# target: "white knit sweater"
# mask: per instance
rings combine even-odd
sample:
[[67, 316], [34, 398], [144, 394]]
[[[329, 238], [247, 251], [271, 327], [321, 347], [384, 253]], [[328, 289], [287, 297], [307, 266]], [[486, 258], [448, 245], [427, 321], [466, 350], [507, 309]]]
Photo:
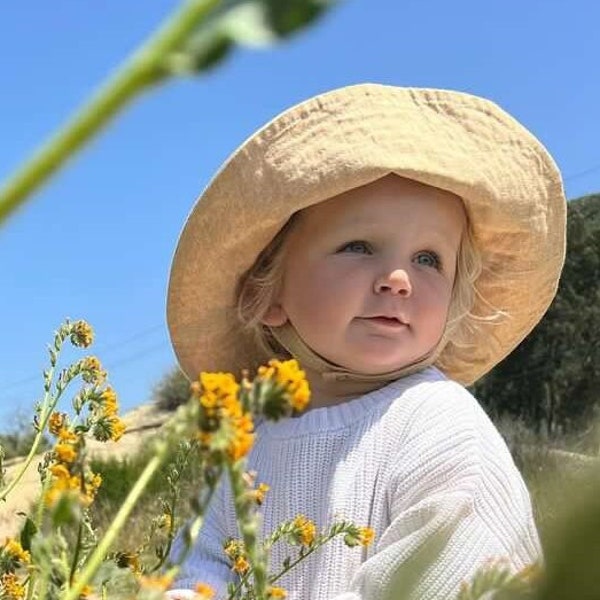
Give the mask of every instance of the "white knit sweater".
[[[257, 431], [257, 441], [249, 459], [250, 467], [258, 472], [258, 481], [271, 485], [263, 508], [265, 533], [298, 514], [303, 514], [324, 528], [340, 517], [376, 530], [375, 542], [369, 547], [346, 548], [341, 539], [332, 541], [276, 583], [288, 591], [288, 600], [379, 600], [387, 597], [449, 600], [455, 597], [462, 581], [469, 580], [477, 569], [492, 559], [503, 558], [515, 571], [541, 558], [528, 492], [500, 435], [475, 400], [463, 387], [447, 379], [438, 369], [429, 368], [356, 399], [333, 407], [312, 409], [300, 417], [261, 425]], [[198, 543], [185, 564], [175, 588], [191, 588], [200, 580], [217, 588], [219, 598], [225, 595], [226, 582], [234, 579], [223, 554], [222, 543], [227, 537], [238, 537], [228, 486], [223, 485], [213, 502]], [[414, 578], [410, 575], [428, 558], [436, 558], [415, 583], [412, 594], [403, 591]], [[291, 550], [285, 545], [273, 549], [271, 563], [274, 572]], [[182, 543], [178, 539], [173, 550], [176, 557]]]

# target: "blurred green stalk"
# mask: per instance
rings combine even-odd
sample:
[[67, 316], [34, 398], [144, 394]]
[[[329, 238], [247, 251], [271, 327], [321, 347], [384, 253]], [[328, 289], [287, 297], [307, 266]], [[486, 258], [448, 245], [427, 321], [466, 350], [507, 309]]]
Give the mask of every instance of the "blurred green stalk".
[[163, 67], [165, 57], [180, 47], [221, 0], [187, 0], [159, 30], [126, 61], [113, 77], [108, 80], [79, 112], [28, 160], [0, 189], [0, 223], [14, 211], [75, 153], [103, 127], [132, 99], [151, 85], [161, 80], [165, 75]]

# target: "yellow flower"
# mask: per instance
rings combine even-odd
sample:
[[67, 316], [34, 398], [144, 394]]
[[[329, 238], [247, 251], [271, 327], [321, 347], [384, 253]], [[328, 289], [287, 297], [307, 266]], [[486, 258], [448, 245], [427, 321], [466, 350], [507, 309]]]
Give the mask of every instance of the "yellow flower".
[[44, 504], [48, 507], [54, 507], [57, 503], [60, 498], [67, 493], [66, 488], [59, 486], [50, 488], [45, 494], [44, 499]]
[[260, 366], [258, 372], [259, 376], [264, 379], [270, 379], [284, 388], [287, 395], [290, 406], [297, 412], [303, 411], [310, 399], [310, 391], [306, 376], [304, 371], [300, 369], [298, 362], [294, 359], [283, 361], [273, 359], [269, 361], [268, 366]]
[[44, 503], [48, 506], [53, 506], [63, 494], [68, 493], [78, 502], [85, 507], [89, 507], [93, 501], [102, 482], [101, 476], [88, 470], [83, 477], [79, 474], [75, 475], [71, 474], [65, 465], [61, 464], [54, 464], [49, 469], [53, 476], [52, 484], [44, 496]]
[[60, 484], [55, 484], [46, 491], [43, 498], [45, 506], [51, 507], [55, 504], [66, 488]]
[[58, 436], [61, 429], [65, 426], [66, 420], [66, 413], [53, 412], [50, 416], [48, 420], [48, 428], [49, 432], [53, 435]]
[[64, 442], [74, 443], [74, 442], [78, 441], [78, 436], [67, 428], [63, 427], [59, 430], [58, 435], [59, 441]]
[[267, 597], [276, 599], [285, 598], [287, 597], [287, 593], [286, 590], [280, 587], [273, 586], [269, 586], [267, 589]]
[[260, 506], [265, 500], [265, 494], [271, 489], [268, 484], [264, 483], [260, 483], [254, 492], [254, 501]]
[[88, 489], [88, 493], [93, 493], [94, 497], [102, 482], [102, 478], [100, 474], [90, 472], [88, 475], [87, 484]]
[[165, 529], [170, 530], [172, 526], [172, 518], [171, 514], [167, 513], [163, 513], [160, 518], [159, 523], [159, 527]]
[[82, 489], [82, 479], [81, 475], [77, 474], [78, 475], [71, 475], [68, 482], [68, 488], [72, 490], [77, 490], [77, 491]]
[[249, 569], [250, 565], [246, 558], [242, 556], [236, 558], [232, 567], [232, 570], [242, 575]]
[[173, 578], [167, 575], [163, 575], [155, 576], [150, 575], [148, 576], [141, 576], [139, 580], [141, 587], [146, 589], [153, 590], [166, 591], [170, 586], [173, 580]]
[[71, 483], [72, 489], [79, 491], [78, 498], [79, 502], [85, 507], [89, 507], [95, 499], [98, 490], [102, 482], [101, 476], [90, 471], [88, 471], [85, 476], [83, 486], [81, 477], [71, 477]]
[[70, 477], [70, 473], [66, 466], [62, 464], [58, 463], [50, 466], [49, 469], [52, 474], [56, 479], [61, 480], [67, 481]]
[[72, 344], [77, 347], [86, 348], [92, 344], [93, 340], [93, 330], [89, 324], [83, 320], [79, 320], [72, 324], [70, 338]]
[[115, 557], [115, 561], [118, 567], [123, 568], [129, 568], [134, 574], [139, 575], [142, 573], [138, 554], [133, 552], [118, 552]]
[[16, 540], [11, 538], [7, 538], [3, 550], [10, 558], [20, 563], [27, 564], [30, 562], [30, 554], [28, 551], [24, 550], [20, 542]]
[[316, 528], [313, 522], [309, 520], [303, 515], [297, 515], [293, 522], [294, 531], [293, 532], [294, 537], [300, 544], [308, 546], [314, 541], [316, 533]]
[[245, 546], [242, 540], [229, 539], [224, 545], [224, 552], [232, 563], [231, 569], [239, 574], [243, 575], [249, 569], [250, 565], [247, 559]]
[[195, 600], [211, 600], [215, 594], [215, 592], [212, 587], [204, 583], [197, 583], [194, 589], [196, 595]]
[[231, 539], [224, 544], [224, 552], [229, 559], [233, 561], [239, 556], [245, 554], [245, 548], [244, 544], [241, 540]]
[[375, 534], [374, 529], [367, 527], [359, 527], [358, 538], [359, 545], [366, 546], [370, 545], [373, 541]]
[[80, 594], [79, 598], [84, 600], [88, 598], [93, 594], [94, 590], [94, 588], [90, 585], [86, 584], [81, 591]]
[[102, 414], [95, 423], [92, 430], [94, 439], [103, 442], [107, 442], [108, 440], [117, 441], [122, 437], [126, 430], [126, 424], [117, 415], [113, 414], [108, 415]]
[[104, 389], [100, 395], [100, 402], [102, 406], [103, 414], [107, 416], [113, 415], [117, 412], [119, 407], [118, 402], [117, 395], [112, 387], [108, 386], [108, 387]]
[[60, 443], [55, 446], [54, 451], [55, 455], [57, 456], [58, 460], [64, 463], [69, 464], [73, 463], [77, 457], [77, 453], [73, 445], [65, 443]]
[[252, 419], [249, 413], [231, 418], [230, 423], [232, 430], [230, 442], [227, 448], [227, 453], [230, 458], [234, 462], [244, 457], [249, 453], [254, 441], [254, 433], [253, 435], [254, 425]]
[[359, 527], [352, 525], [344, 537], [344, 543], [350, 547], [354, 547], [358, 545], [366, 546], [370, 545], [373, 541], [375, 534], [374, 529], [367, 527]]
[[109, 420], [110, 434], [110, 439], [116, 442], [120, 439], [126, 430], [126, 426], [124, 422], [119, 418], [113, 415]]
[[254, 490], [250, 490], [250, 494], [252, 498], [259, 506], [263, 504], [266, 492], [270, 491], [270, 486], [264, 483], [260, 483], [258, 487]]
[[25, 597], [25, 587], [19, 580], [15, 573], [9, 573], [11, 572], [2, 574], [0, 581], [0, 585], [2, 592], [1, 596], [5, 600], [19, 600]]
[[[240, 387], [231, 373], [210, 373], [204, 372], [200, 374], [200, 382], [192, 385], [192, 393], [197, 398], [203, 410], [200, 428], [197, 436], [204, 446], [209, 447], [216, 440], [220, 441], [218, 449], [224, 448], [220, 445], [225, 438], [225, 451], [230, 461], [235, 462], [246, 456], [252, 447], [254, 440], [254, 425], [252, 416], [249, 412], [245, 412], [238, 395]], [[218, 431], [222, 431], [225, 437], [214, 434]]]
[[220, 407], [224, 407], [234, 405], [238, 402], [238, 397], [239, 385], [232, 374], [219, 372], [217, 373], [210, 373], [204, 372], [200, 374], [201, 392], [199, 400], [201, 405], [210, 412]]
[[87, 356], [80, 362], [81, 368], [81, 373], [83, 380], [87, 383], [99, 385], [105, 381], [106, 377], [106, 373], [102, 368], [101, 364], [98, 358], [94, 356]]

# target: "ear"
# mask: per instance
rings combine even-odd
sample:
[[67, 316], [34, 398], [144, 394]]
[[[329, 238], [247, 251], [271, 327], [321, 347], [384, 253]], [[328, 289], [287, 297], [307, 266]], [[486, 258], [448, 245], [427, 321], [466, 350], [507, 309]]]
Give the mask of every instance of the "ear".
[[288, 321], [288, 317], [284, 309], [281, 304], [275, 303], [270, 306], [260, 322], [263, 324], [272, 327], [276, 327], [284, 325]]

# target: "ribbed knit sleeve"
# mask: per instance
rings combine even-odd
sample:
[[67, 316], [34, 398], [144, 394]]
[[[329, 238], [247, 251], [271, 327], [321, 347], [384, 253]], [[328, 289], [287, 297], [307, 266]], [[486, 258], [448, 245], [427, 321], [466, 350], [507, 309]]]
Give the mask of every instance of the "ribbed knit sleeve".
[[540, 559], [541, 553], [528, 493], [501, 437], [467, 391], [448, 381], [444, 386], [415, 405], [407, 427], [407, 437], [401, 446], [402, 456], [397, 459], [389, 500], [391, 524], [380, 534], [374, 553], [360, 567], [345, 593], [335, 596], [335, 600], [382, 599], [448, 600], [456, 597], [462, 582], [470, 580], [479, 568], [499, 559], [515, 572]]

